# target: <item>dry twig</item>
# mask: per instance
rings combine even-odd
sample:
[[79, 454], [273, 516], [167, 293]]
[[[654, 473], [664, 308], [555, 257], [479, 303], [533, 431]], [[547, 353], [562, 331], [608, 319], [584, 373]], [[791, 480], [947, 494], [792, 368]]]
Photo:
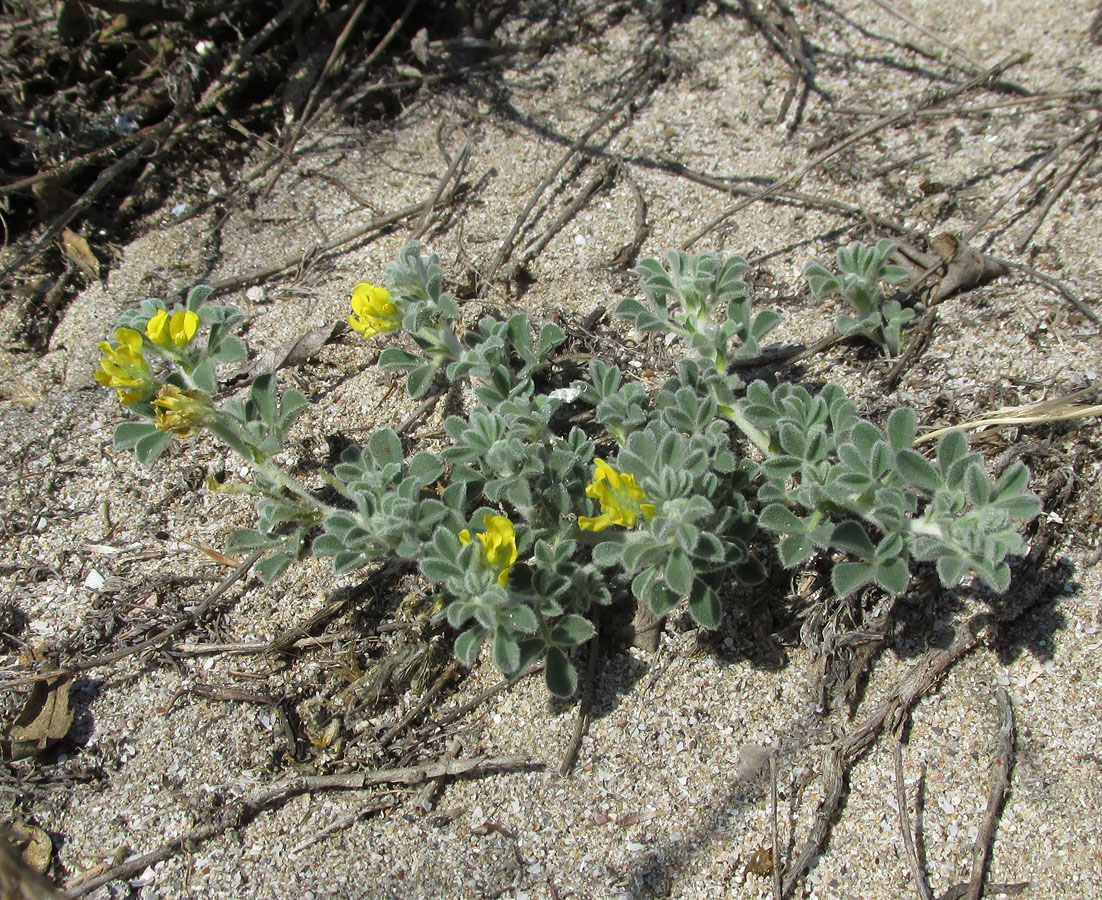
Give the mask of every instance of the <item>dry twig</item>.
[[582, 693], [577, 711], [574, 728], [559, 768], [559, 774], [565, 777], [571, 773], [576, 763], [582, 740], [589, 725], [595, 688], [597, 665], [599, 654], [599, 635], [595, 634], [590, 640], [589, 652]]
[[926, 873], [918, 856], [907, 813], [908, 803], [903, 771], [902, 740], [897, 736], [894, 743], [894, 761], [897, 808], [901, 832], [909, 865], [916, 888], [921, 900], [933, 900], [933, 896]]
[[510, 771], [538, 769], [541, 765], [520, 756], [510, 755], [491, 757], [482, 756], [463, 759], [444, 758], [409, 767], [332, 775], [300, 776], [281, 780], [257, 789], [218, 810], [217, 821], [199, 826], [152, 851], [131, 858], [70, 890], [69, 897], [83, 896], [110, 882], [127, 878], [172, 855], [246, 823], [262, 810], [284, 803], [298, 795], [333, 790], [360, 790], [386, 784], [417, 785], [429, 780], [463, 775], [476, 776]]
[[784, 897], [792, 897], [800, 881], [824, 846], [832, 824], [846, 792], [846, 774], [849, 768], [868, 751], [885, 728], [896, 729], [917, 701], [943, 677], [956, 661], [974, 649], [981, 642], [977, 632], [982, 616], [976, 616], [964, 623], [958, 636], [948, 648], [928, 650], [855, 730], [830, 746], [824, 754], [822, 770], [823, 798], [820, 802], [812, 826], [799, 854], [786, 873], [783, 892]]
[[535, 188], [500, 245], [482, 281], [481, 293], [492, 283], [499, 269], [509, 257], [519, 232], [527, 221], [540, 198], [566, 165], [589, 141], [599, 131], [613, 121], [638, 94], [649, 80], [645, 66], [644, 71], [633, 78], [622, 92], [618, 100], [592, 122], [568, 147]]
[[1013, 709], [1007, 692], [1001, 686], [995, 689], [999, 714], [998, 740], [995, 757], [995, 766], [992, 776], [983, 823], [975, 840], [973, 852], [973, 862], [969, 884], [968, 900], [979, 900], [984, 891], [984, 877], [994, 838], [995, 829], [1009, 782], [1012, 755], [1014, 751], [1015, 733]]
[[947, 432], [954, 430], [978, 431], [996, 427], [1011, 427], [1039, 423], [1066, 421], [1102, 415], [1102, 404], [1076, 405], [1072, 401], [1099, 389], [1097, 384], [1075, 392], [1051, 399], [1000, 409], [987, 416], [935, 430], [916, 438], [915, 445], [938, 439]]
[[259, 550], [253, 552], [232, 572], [223, 579], [198, 606], [191, 610], [179, 621], [147, 639], [100, 656], [75, 661], [53, 671], [15, 679], [0, 683], [0, 690], [14, 688], [68, 674], [73, 674], [109, 664], [160, 645], [190, 625], [201, 620], [210, 608], [233, 584], [247, 573], [265, 551]]
[[[366, 236], [376, 231], [380, 231], [398, 222], [424, 212], [432, 206], [434, 198], [430, 198], [389, 214], [378, 217], [365, 225], [343, 231], [328, 242], [313, 245], [301, 252], [290, 255], [271, 265], [259, 267], [238, 275], [212, 281], [210, 285], [214, 294], [220, 294], [259, 282], [287, 271], [295, 269], [336, 249]], [[446, 203], [454, 202], [463, 192], [464, 186], [460, 183], [447, 192]]]
[[903, 110], [884, 116], [857, 130], [825, 150], [817, 154], [803, 166], [788, 175], [773, 182], [752, 195], [726, 208], [717, 216], [687, 239], [682, 245], [682, 249], [687, 250], [703, 237], [740, 210], [797, 182], [811, 171], [833, 156], [877, 132], [910, 118], [918, 110], [942, 104], [948, 100], [974, 89], [997, 77], [1006, 70], [1027, 60], [1028, 54], [1014, 53], [982, 73], [951, 89], [932, 93]]

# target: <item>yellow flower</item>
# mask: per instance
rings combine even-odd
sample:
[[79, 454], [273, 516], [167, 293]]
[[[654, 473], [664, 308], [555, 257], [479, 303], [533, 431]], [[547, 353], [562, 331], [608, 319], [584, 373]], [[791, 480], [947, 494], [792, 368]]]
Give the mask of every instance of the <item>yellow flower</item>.
[[120, 402], [128, 406], [138, 402], [143, 402], [155, 393], [157, 385], [142, 353], [142, 334], [132, 329], [118, 327], [113, 336], [119, 346], [114, 346], [107, 340], [98, 346], [104, 356], [94, 374], [95, 381], [103, 385], [117, 388]]
[[152, 343], [163, 347], [176, 348], [186, 346], [194, 337], [197, 331], [199, 323], [199, 317], [195, 312], [188, 310], [178, 310], [170, 316], [165, 310], [159, 310], [149, 321], [146, 328], [146, 335]]
[[586, 487], [586, 496], [599, 500], [602, 512], [598, 517], [579, 516], [578, 525], [581, 530], [599, 531], [614, 524], [630, 528], [634, 527], [637, 517], [640, 513], [648, 519], [655, 515], [656, 508], [653, 504], [639, 503], [647, 495], [636, 484], [633, 474], [619, 473], [600, 458], [594, 458], [595, 467], [594, 481]]
[[394, 303], [390, 301], [390, 292], [384, 288], [374, 286], [367, 282], [356, 285], [351, 298], [351, 304], [354, 314], [348, 318], [349, 327], [368, 338], [380, 333], [397, 329], [401, 326], [401, 316]]
[[181, 438], [188, 438], [209, 421], [212, 413], [209, 398], [203, 392], [196, 390], [184, 390], [170, 384], [164, 384], [158, 392], [153, 402], [156, 417], [155, 426], [162, 431], [171, 432]]
[[[507, 517], [488, 514], [484, 518], [485, 532], [476, 535], [483, 548], [483, 558], [490, 566], [498, 571], [497, 582], [503, 587], [507, 585], [509, 572], [518, 557], [516, 546], [514, 527]], [[457, 534], [463, 545], [471, 543], [472, 536], [469, 530], [464, 529]]]

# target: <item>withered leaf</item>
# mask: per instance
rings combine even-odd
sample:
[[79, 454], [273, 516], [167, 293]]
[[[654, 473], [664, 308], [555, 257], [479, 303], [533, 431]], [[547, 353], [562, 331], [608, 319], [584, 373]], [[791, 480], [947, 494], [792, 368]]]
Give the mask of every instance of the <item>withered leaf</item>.
[[8, 730], [4, 742], [10, 759], [17, 760], [40, 754], [66, 736], [74, 720], [70, 702], [71, 675], [63, 675], [58, 677], [37, 682], [29, 693], [22, 711]]
[[10, 827], [11, 837], [23, 860], [31, 869], [40, 874], [45, 873], [49, 867], [53, 851], [52, 841], [47, 833], [39, 827], [16, 820]]
[[0, 837], [0, 896], [6, 900], [58, 900], [63, 897], [47, 880], [28, 866], [22, 858], [6, 840]]
[[334, 341], [348, 330], [345, 322], [339, 321], [312, 329], [293, 340], [278, 347], [260, 352], [256, 358], [233, 374], [232, 379], [247, 378], [252, 379], [264, 374], [271, 373], [286, 367], [301, 365], [314, 356], [327, 344]]
[[67, 228], [63, 228], [61, 235], [61, 241], [66, 257], [90, 279], [99, 280], [100, 276], [100, 266], [97, 258], [92, 251], [88, 243], [83, 237]]
[[762, 877], [772, 876], [774, 865], [773, 847], [762, 847], [752, 853], [749, 858], [746, 865], [746, 871]]
[[955, 294], [973, 289], [1007, 273], [1008, 269], [1003, 263], [964, 244], [951, 234], [943, 233], [931, 238], [930, 245], [947, 266], [946, 272], [932, 293], [928, 301], [931, 305], [939, 303]]
[[755, 777], [768, 763], [770, 754], [768, 749], [760, 745], [752, 743], [746, 743], [739, 749], [738, 763], [735, 778], [737, 782], [743, 782]]

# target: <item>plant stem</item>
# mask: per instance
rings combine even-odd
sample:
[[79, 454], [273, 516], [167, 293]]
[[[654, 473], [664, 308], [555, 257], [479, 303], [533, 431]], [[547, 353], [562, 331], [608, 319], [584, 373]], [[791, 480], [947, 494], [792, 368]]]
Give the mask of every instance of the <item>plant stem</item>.
[[325, 517], [337, 512], [337, 509], [314, 496], [296, 479], [285, 472], [278, 466], [266, 459], [262, 462], [256, 461], [252, 463], [259, 473], [287, 490], [299, 500], [314, 508]]
[[733, 406], [725, 406], [721, 407], [722, 414], [733, 422], [742, 432], [762, 453], [771, 458], [776, 455], [770, 448], [768, 437], [756, 426], [747, 419], [737, 404]]

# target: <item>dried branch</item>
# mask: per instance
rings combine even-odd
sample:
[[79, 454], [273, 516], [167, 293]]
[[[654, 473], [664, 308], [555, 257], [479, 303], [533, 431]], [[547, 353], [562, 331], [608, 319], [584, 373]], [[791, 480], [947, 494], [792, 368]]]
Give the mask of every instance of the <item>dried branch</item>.
[[150, 852], [136, 856], [70, 889], [69, 897], [83, 896], [108, 883], [129, 877], [185, 848], [191, 847], [245, 824], [263, 809], [284, 803], [298, 795], [333, 790], [360, 790], [386, 784], [417, 785], [429, 780], [462, 775], [477, 776], [511, 771], [539, 769], [542, 764], [532, 762], [523, 756], [507, 755], [494, 757], [481, 756], [464, 759], [440, 759], [410, 767], [331, 775], [302, 776], [281, 780], [255, 790], [218, 810], [218, 821], [200, 826]]
[[559, 774], [565, 777], [570, 775], [576, 763], [581, 743], [589, 725], [593, 702], [599, 653], [599, 632], [590, 639], [589, 652], [582, 693], [577, 711], [574, 728], [559, 768]]
[[1099, 149], [1099, 139], [1096, 135], [1080, 153], [1080, 158], [1061, 178], [1049, 193], [1037, 216], [1036, 220], [1023, 232], [1015, 242], [1014, 249], [1020, 253], [1024, 250], [1055, 204], [1063, 195], [1090, 161], [1096, 156]]
[[232, 572], [227, 575], [196, 608], [187, 611], [182, 619], [147, 639], [100, 656], [75, 661], [54, 671], [10, 680], [0, 684], [0, 690], [15, 688], [63, 675], [76, 673], [103, 666], [142, 652], [158, 645], [172, 637], [188, 626], [201, 620], [213, 604], [237, 581], [247, 573], [265, 551], [257, 550], [252, 553]]
[[984, 820], [974, 843], [972, 868], [969, 885], [968, 900], [979, 900], [984, 890], [984, 877], [994, 838], [994, 834], [1008, 784], [1015, 739], [1015, 729], [1013, 709], [1007, 692], [1001, 686], [995, 689], [999, 714], [998, 740], [995, 756], [995, 766], [988, 795]]
[[929, 884], [928, 877], [917, 854], [908, 817], [907, 808], [908, 804], [903, 771], [902, 742], [898, 736], [894, 744], [894, 764], [897, 806], [901, 833], [916, 889], [922, 900], [933, 900], [933, 894]]
[[773, 194], [785, 187], [796, 183], [808, 173], [836, 154], [879, 131], [910, 118], [918, 110], [942, 104], [948, 100], [974, 89], [997, 77], [1006, 70], [1027, 60], [1028, 54], [1016, 52], [979, 75], [951, 89], [935, 92], [920, 100], [903, 110], [882, 117], [852, 133], [840, 141], [816, 155], [799, 169], [763, 188], [751, 196], [728, 207], [712, 220], [688, 238], [682, 245], [682, 249], [687, 250], [703, 237], [725, 221], [733, 214], [757, 201]]
[[947, 649], [931, 649], [913, 666], [856, 729], [826, 750], [821, 773], [823, 792], [812, 826], [799, 854], [785, 874], [783, 896], [792, 897], [797, 886], [823, 848], [846, 791], [846, 773], [871, 747], [884, 728], [897, 728], [913, 706], [932, 688], [957, 661], [981, 643], [977, 629], [983, 617], [976, 616], [964, 623], [959, 635]]
[[521, 267], [528, 265], [547, 245], [558, 233], [589, 201], [597, 192], [611, 183], [616, 172], [616, 164], [610, 162], [582, 188], [566, 207], [560, 212], [539, 237], [532, 241], [516, 258], [515, 265]]
[[914, 441], [915, 445], [938, 439], [948, 431], [959, 429], [971, 431], [999, 427], [1072, 420], [1102, 415], [1102, 404], [1078, 405], [1071, 402], [1097, 390], [1100, 385], [1092, 385], [1073, 393], [1041, 401], [1000, 409], [987, 416], [932, 431], [919, 437]]
[[535, 188], [499, 247], [482, 281], [481, 293], [492, 283], [499, 269], [509, 257], [517, 236], [543, 194], [566, 165], [589, 141], [599, 131], [613, 121], [641, 90], [648, 80], [649, 74], [645, 71], [631, 80], [618, 99], [609, 109], [597, 117], [568, 147]]
[[[298, 253], [287, 256], [275, 264], [259, 267], [238, 275], [213, 281], [210, 285], [214, 294], [220, 294], [262, 281], [286, 271], [292, 270], [376, 231], [380, 231], [398, 222], [424, 212], [433, 205], [433, 197], [389, 214], [379, 217], [364, 225], [341, 232], [335, 238], [323, 244], [315, 244]], [[444, 202], [450, 204], [464, 193], [465, 186], [461, 183], [452, 188]]]
[[54, 220], [32, 245], [0, 273], [0, 282], [7, 278], [40, 253], [49, 243], [55, 239], [70, 222], [89, 208], [100, 194], [119, 176], [134, 165], [155, 147], [157, 141], [169, 133], [177, 124], [176, 116], [171, 115], [151, 129], [143, 141], [101, 172], [94, 182], [85, 192]]

